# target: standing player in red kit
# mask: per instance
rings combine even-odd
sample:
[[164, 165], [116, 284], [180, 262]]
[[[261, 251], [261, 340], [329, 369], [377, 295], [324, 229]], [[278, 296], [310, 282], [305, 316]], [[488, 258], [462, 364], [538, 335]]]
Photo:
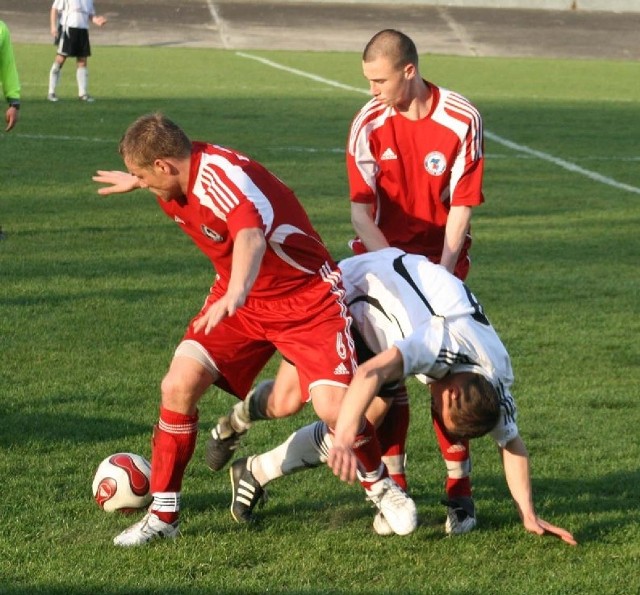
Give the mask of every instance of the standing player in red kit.
[[[418, 66], [418, 54], [413, 40], [399, 31], [388, 29], [375, 34], [364, 49], [362, 67], [373, 97], [355, 116], [349, 133], [346, 160], [350, 191], [352, 223], [358, 237], [349, 244], [356, 254], [382, 249], [390, 246], [427, 257], [464, 281], [469, 271], [470, 223], [472, 208], [482, 203], [483, 155], [482, 119], [476, 108], [461, 95], [439, 87], [421, 77]], [[441, 452], [447, 464], [447, 513], [446, 532], [450, 534], [466, 533], [475, 527], [475, 508], [471, 497], [469, 445], [467, 440], [451, 440], [435, 417], [433, 421]], [[385, 462], [393, 478], [406, 488], [404, 447], [409, 420], [409, 407], [405, 387], [400, 387], [378, 431]]]
[[[212, 383], [243, 400], [254, 380], [277, 349], [285, 359], [285, 378], [289, 367], [299, 376], [299, 401], [294, 410], [310, 399], [318, 416], [332, 428], [355, 367], [350, 317], [343, 301], [344, 293], [339, 272], [294, 193], [261, 165], [240, 153], [215, 145], [190, 141], [182, 129], [160, 113], [143, 116], [130, 125], [120, 143], [120, 153], [129, 172], [98, 171], [93, 180], [109, 185], [99, 190], [100, 194], [121, 193], [144, 187], [155, 194], [160, 207], [193, 241], [210, 260], [218, 274], [200, 313], [193, 319], [177, 349], [161, 386], [160, 420], [154, 429], [151, 464], [151, 491], [154, 499], [146, 516], [116, 537], [114, 543], [121, 546], [140, 546], [156, 538], [174, 538], [178, 533], [181, 488], [184, 471], [195, 449], [198, 424], [197, 403]], [[368, 479], [363, 485], [381, 511], [393, 521], [416, 528], [416, 506], [387, 475], [372, 425], [364, 424], [357, 454]], [[277, 380], [269, 402], [277, 402], [281, 397]]]

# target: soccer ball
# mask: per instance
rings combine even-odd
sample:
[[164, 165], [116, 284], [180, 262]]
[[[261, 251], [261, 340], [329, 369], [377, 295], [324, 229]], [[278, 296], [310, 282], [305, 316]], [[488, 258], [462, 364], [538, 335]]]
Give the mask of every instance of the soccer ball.
[[132, 453], [116, 453], [103, 460], [98, 467], [94, 477], [92, 486], [93, 496], [98, 505], [106, 512], [112, 512], [116, 511], [128, 513], [146, 506], [151, 502], [152, 498], [150, 491], [150, 463], [142, 456]]

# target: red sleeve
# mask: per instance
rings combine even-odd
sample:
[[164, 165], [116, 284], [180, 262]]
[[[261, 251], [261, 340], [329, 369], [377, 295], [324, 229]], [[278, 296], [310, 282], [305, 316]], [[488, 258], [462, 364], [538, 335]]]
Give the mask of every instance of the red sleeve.
[[260, 215], [252, 202], [245, 200], [230, 212], [227, 219], [227, 225], [232, 238], [234, 239], [240, 230], [250, 228], [259, 228], [265, 231], [265, 227]]
[[484, 202], [484, 196], [482, 191], [484, 159], [480, 158], [468, 164], [463, 175], [454, 187], [453, 194], [451, 201], [451, 206], [478, 206]]

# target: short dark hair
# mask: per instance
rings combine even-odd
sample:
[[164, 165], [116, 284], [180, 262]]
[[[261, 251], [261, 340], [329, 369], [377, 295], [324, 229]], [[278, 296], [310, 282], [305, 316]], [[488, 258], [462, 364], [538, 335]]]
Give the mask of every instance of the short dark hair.
[[401, 32], [394, 29], [384, 29], [373, 36], [364, 49], [362, 58], [364, 62], [369, 62], [381, 57], [387, 58], [394, 64], [394, 68], [403, 68], [408, 64], [412, 64], [418, 67], [418, 55], [416, 47], [413, 41], [408, 36]]
[[459, 439], [468, 439], [475, 438], [485, 435], [495, 427], [500, 417], [500, 404], [498, 392], [492, 383], [479, 373], [468, 373], [461, 380], [461, 396], [451, 410], [451, 420], [456, 428], [455, 437]]
[[148, 114], [140, 117], [127, 128], [119, 144], [119, 151], [122, 157], [131, 161], [140, 167], [149, 167], [157, 158], [187, 158], [191, 152], [191, 142], [184, 131], [176, 124], [161, 113], [157, 112], [152, 114]]

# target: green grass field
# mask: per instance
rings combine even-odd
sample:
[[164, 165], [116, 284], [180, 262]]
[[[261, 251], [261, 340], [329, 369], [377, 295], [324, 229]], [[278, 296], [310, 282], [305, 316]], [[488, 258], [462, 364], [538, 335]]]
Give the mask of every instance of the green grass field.
[[[44, 101], [52, 47], [21, 45], [15, 47], [23, 85], [22, 120], [11, 134], [0, 133], [0, 223], [7, 238], [0, 242], [0, 498], [0, 594], [62, 594], [429, 593], [448, 595], [503, 594], [628, 594], [640, 592], [640, 404], [640, 292], [638, 271], [640, 208], [640, 63], [620, 62], [483, 59], [424, 56], [422, 74], [469, 97], [483, 112], [487, 134], [486, 203], [474, 213], [473, 269], [468, 280], [512, 354], [521, 432], [531, 452], [537, 510], [542, 518], [573, 531], [580, 544], [577, 548], [524, 532], [511, 501], [493, 443], [485, 437], [472, 445], [479, 530], [459, 539], [444, 538], [443, 465], [437, 452], [423, 390], [411, 381], [413, 413], [409, 447], [409, 480], [422, 522], [409, 537], [379, 538], [371, 529], [373, 513], [359, 488], [341, 483], [324, 468], [274, 481], [256, 529], [237, 527], [229, 515], [230, 488], [227, 473], [211, 474], [203, 460], [205, 432], [234, 399], [214, 389], [201, 403], [201, 439], [184, 481], [182, 539], [132, 551], [113, 548], [111, 538], [135, 519], [102, 513], [92, 500], [91, 482], [96, 465], [108, 454], [125, 450], [150, 455], [149, 436], [157, 417], [160, 380], [190, 317], [198, 310], [213, 277], [207, 261], [162, 213], [147, 192], [100, 198], [90, 177], [96, 169], [122, 169], [116, 144], [127, 125], [140, 114], [162, 109], [196, 138], [233, 146], [260, 160], [295, 189], [336, 258], [346, 257], [350, 228], [343, 150], [350, 119], [366, 98], [357, 53], [251, 52], [276, 63], [350, 86], [352, 90], [308, 79], [233, 52], [189, 49], [96, 48], [90, 63], [93, 106], [78, 103], [72, 63], [65, 66], [57, 105]], [[296, 419], [257, 424], [244, 443], [243, 455], [275, 445], [312, 416], [310, 407]]]

